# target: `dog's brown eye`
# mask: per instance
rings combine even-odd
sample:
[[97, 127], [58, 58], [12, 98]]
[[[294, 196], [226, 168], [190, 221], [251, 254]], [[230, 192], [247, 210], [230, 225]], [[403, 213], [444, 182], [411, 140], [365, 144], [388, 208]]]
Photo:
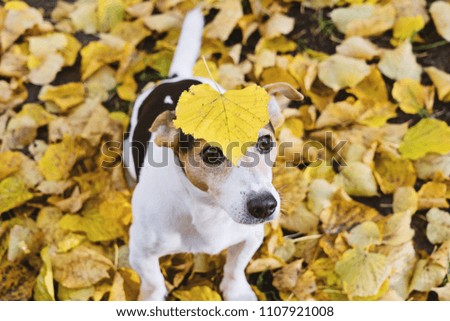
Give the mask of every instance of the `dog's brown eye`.
[[259, 152], [263, 154], [269, 153], [273, 146], [273, 144], [270, 135], [266, 135], [259, 138], [257, 143], [256, 146]]
[[216, 147], [212, 146], [208, 146], [203, 150], [201, 155], [203, 160], [205, 163], [210, 165], [217, 166], [224, 162], [225, 161], [225, 157], [220, 149]]

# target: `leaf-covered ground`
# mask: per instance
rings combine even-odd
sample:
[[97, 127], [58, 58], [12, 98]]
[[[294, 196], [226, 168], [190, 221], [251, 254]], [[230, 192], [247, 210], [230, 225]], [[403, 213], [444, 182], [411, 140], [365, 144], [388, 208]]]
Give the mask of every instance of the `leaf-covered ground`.
[[[307, 96], [303, 102], [291, 102], [279, 96], [286, 122], [276, 131], [280, 143], [290, 142], [274, 169], [274, 182], [282, 195], [283, 213], [278, 221], [266, 225], [265, 242], [247, 268], [247, 276], [261, 300], [404, 300], [449, 299], [450, 216], [448, 212], [450, 191], [450, 73], [450, 5], [449, 1], [395, 0], [212, 1], [202, 2], [206, 23], [202, 50], [214, 78], [227, 89], [285, 80]], [[131, 190], [127, 187], [118, 154], [101, 148], [106, 140], [120, 141], [128, 123], [132, 102], [143, 87], [166, 77], [184, 14], [199, 2], [172, 0], [111, 0], [31, 1], [1, 1], [0, 16], [0, 300], [135, 300], [137, 295], [139, 279], [127, 263], [128, 228], [132, 219], [130, 203]], [[182, 254], [160, 259], [171, 300], [220, 299], [218, 291], [224, 256]], [[199, 60], [194, 73], [208, 76], [203, 63]]]

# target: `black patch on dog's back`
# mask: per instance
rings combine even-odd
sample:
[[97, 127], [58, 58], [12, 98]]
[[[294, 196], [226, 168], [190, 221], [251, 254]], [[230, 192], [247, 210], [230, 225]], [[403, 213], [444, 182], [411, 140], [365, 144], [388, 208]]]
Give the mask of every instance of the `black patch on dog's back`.
[[[177, 103], [182, 92], [189, 89], [193, 85], [201, 84], [201, 82], [191, 79], [176, 82], [164, 83], [159, 85], [149, 94], [140, 107], [138, 114], [138, 120], [132, 138], [132, 151], [137, 180], [139, 177], [140, 170], [143, 166], [149, 141], [151, 137], [149, 130], [155, 119], [163, 112], [167, 110], [175, 110]], [[165, 101], [167, 96], [169, 96], [172, 102]], [[190, 140], [188, 137], [188, 143]]]

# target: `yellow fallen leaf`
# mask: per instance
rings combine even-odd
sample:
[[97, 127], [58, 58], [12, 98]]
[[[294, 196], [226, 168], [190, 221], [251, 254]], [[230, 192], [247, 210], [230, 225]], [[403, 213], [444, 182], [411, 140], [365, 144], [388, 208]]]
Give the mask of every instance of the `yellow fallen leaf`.
[[426, 231], [427, 237], [431, 243], [435, 244], [440, 243], [446, 242], [446, 241], [450, 240], [450, 216], [447, 212], [440, 210], [436, 208], [433, 208], [428, 211], [426, 215], [428, 223]]
[[62, 142], [54, 144], [49, 145], [42, 158], [38, 163], [39, 168], [42, 173], [47, 180], [62, 180], [68, 178], [70, 175], [70, 171], [75, 163], [77, 159], [77, 144], [74, 138], [69, 136], [65, 136]]
[[155, 3], [151, 1], [145, 1], [143, 2], [131, 3], [130, 5], [128, 1], [127, 4], [126, 12], [130, 15], [134, 17], [141, 17], [151, 15], [152, 12], [155, 6]]
[[415, 36], [419, 31], [423, 29], [425, 25], [425, 21], [421, 15], [417, 15], [415, 16], [403, 16], [398, 18], [395, 22], [393, 33], [394, 38], [399, 41], [402, 41], [407, 39], [412, 40], [413, 36]]
[[376, 223], [370, 221], [366, 221], [356, 226], [349, 232], [344, 233], [344, 236], [349, 244], [351, 246], [355, 248], [364, 248], [368, 247], [372, 245], [377, 245], [381, 243], [381, 235], [378, 227]]
[[0, 75], [8, 77], [15, 77], [19, 78], [25, 76], [28, 72], [26, 64], [27, 64], [27, 58], [26, 53], [22, 52], [19, 45], [15, 45], [10, 48], [7, 52], [3, 53], [2, 58], [0, 62]]
[[263, 37], [270, 39], [281, 35], [285, 35], [289, 33], [293, 30], [294, 26], [295, 19], [286, 15], [277, 12], [271, 16], [260, 28], [261, 33]]
[[339, 126], [345, 126], [352, 123], [356, 121], [361, 112], [360, 105], [352, 104], [346, 101], [339, 101], [341, 102], [332, 103], [327, 106], [321, 113], [316, 122], [316, 128], [318, 129], [326, 127]]
[[130, 301], [137, 300], [138, 295], [139, 291], [139, 275], [135, 272], [129, 268], [119, 268], [117, 272], [115, 273], [113, 283], [111, 287], [111, 291], [108, 300], [111, 301]]
[[261, 38], [258, 42], [255, 49], [255, 53], [257, 54], [263, 50], [265, 49], [277, 52], [283, 53], [295, 50], [297, 48], [297, 44], [294, 42], [288, 39], [284, 36], [281, 36], [269, 39], [265, 38]]
[[125, 235], [127, 227], [131, 221], [131, 207], [130, 202], [126, 193], [116, 192], [109, 192], [101, 198], [96, 198], [86, 202], [80, 215], [65, 215], [58, 224], [63, 228], [75, 232], [85, 232], [88, 238], [93, 242], [114, 240]]
[[35, 254], [39, 251], [39, 247], [41, 246], [41, 238], [42, 236], [39, 231], [35, 222], [31, 219], [27, 219], [13, 226], [10, 231], [8, 243], [8, 247], [7, 258], [10, 261], [14, 261], [18, 262], [26, 258], [30, 255]]
[[36, 188], [38, 191], [44, 194], [61, 194], [67, 189], [73, 185], [73, 182], [69, 181], [42, 181]]
[[98, 30], [101, 32], [106, 32], [110, 30], [123, 20], [125, 16], [125, 4], [123, 0], [98, 0], [97, 13], [97, 20]]
[[26, 2], [20, 1], [9, 1], [5, 4], [4, 8], [8, 10], [14, 9], [15, 10], [21, 10], [29, 8], [29, 6]]
[[193, 75], [199, 77], [209, 78], [209, 71], [213, 77], [213, 79], [217, 79], [218, 77], [218, 69], [217, 64], [213, 61], [206, 61], [207, 67], [206, 69], [205, 64], [202, 59], [199, 59], [194, 66], [193, 71]]
[[44, 126], [48, 124], [48, 123], [53, 120], [57, 118], [56, 117], [45, 110], [41, 105], [32, 103], [28, 103], [24, 105], [23, 106], [21, 110], [17, 115], [17, 117], [29, 117], [33, 119], [38, 127]]
[[117, 72], [115, 77], [118, 84], [117, 93], [121, 99], [131, 101], [135, 100], [138, 86], [134, 78], [135, 74], [136, 74], [142, 71], [146, 68], [148, 57], [145, 53], [141, 52], [136, 52], [131, 54], [128, 58], [121, 60], [120, 66]]
[[40, 85], [51, 83], [55, 78], [57, 73], [61, 70], [63, 66], [68, 66], [74, 64], [81, 45], [74, 37], [63, 33], [51, 33], [43, 36], [34, 36], [29, 38], [29, 47], [30, 55], [28, 59], [28, 67], [30, 71], [29, 77], [32, 83]]
[[406, 40], [393, 50], [389, 50], [387, 49], [383, 50], [380, 61], [378, 64], [378, 67], [384, 75], [392, 79], [398, 80], [406, 78], [410, 78], [415, 80], [420, 81], [421, 71], [422, 73], [422, 67], [417, 63], [416, 58], [412, 51], [412, 46], [410, 42]]
[[411, 227], [411, 218], [413, 214], [409, 211], [395, 213], [389, 216], [385, 217], [380, 221], [378, 223], [382, 232], [383, 236], [382, 244], [385, 244], [394, 246], [402, 244], [412, 240], [415, 232]]
[[369, 40], [359, 36], [353, 36], [345, 39], [341, 44], [336, 47], [336, 52], [339, 54], [350, 57], [358, 59], [370, 60], [380, 55], [381, 51], [378, 47], [371, 42]]
[[427, 4], [421, 0], [412, 0], [414, 1], [406, 0], [394, 0], [392, 2], [397, 12], [397, 17], [412, 16], [421, 15], [425, 22], [426, 23], [430, 20], [429, 16], [427, 12]]
[[343, 185], [346, 192], [351, 195], [360, 196], [373, 196], [378, 195], [377, 187], [377, 183], [369, 166], [361, 162], [351, 162], [346, 166], [342, 169], [338, 177], [342, 178]]
[[370, 74], [368, 75], [354, 87], [347, 89], [347, 91], [353, 94], [358, 98], [364, 103], [372, 103], [375, 101], [382, 103], [388, 101], [388, 96], [386, 86], [381, 74], [379, 70], [375, 66], [371, 66]]
[[26, 8], [12, 8], [6, 11], [5, 16], [3, 22], [3, 26], [0, 35], [1, 49], [5, 50], [11, 46], [16, 40], [28, 30], [36, 26], [40, 28], [44, 28], [44, 21], [41, 13], [35, 8], [30, 7]]
[[86, 200], [91, 196], [90, 192], [80, 193], [78, 188], [75, 188], [70, 197], [66, 198], [62, 198], [54, 196], [47, 199], [47, 202], [59, 208], [64, 212], [71, 213], [75, 213], [79, 211], [83, 205]]
[[[182, 128], [183, 132], [193, 135], [197, 139], [201, 138], [214, 144], [218, 144], [222, 149], [227, 157], [236, 165], [241, 157], [245, 155], [246, 149], [244, 143], [247, 147], [249, 142], [256, 142], [259, 130], [268, 123], [269, 119], [267, 105], [270, 97], [265, 90], [258, 86], [254, 85], [241, 90], [232, 90], [228, 91], [223, 94], [215, 90], [210, 85], [202, 84], [201, 85], [191, 86], [189, 90], [182, 93], [176, 108], [176, 119], [173, 124], [178, 128]], [[233, 142], [238, 144], [238, 148], [229, 148]], [[245, 123], [245, 130], [240, 124]]]
[[86, 80], [102, 67], [108, 64], [119, 61], [127, 50], [127, 45], [123, 44], [118, 46], [113, 46], [109, 44], [102, 41], [93, 41], [81, 49], [81, 59], [82, 57], [81, 66], [82, 80]]
[[168, 74], [170, 66], [173, 56], [173, 51], [167, 50], [162, 50], [158, 52], [153, 54], [148, 58], [147, 65], [159, 72], [159, 74], [163, 77], [169, 76], [168, 75]]
[[44, 247], [40, 253], [41, 258], [44, 264], [42, 266], [39, 274], [36, 280], [36, 284], [34, 288], [34, 294], [33, 298], [38, 301], [54, 301], [55, 299], [54, 288], [52, 267], [50, 258], [49, 253], [49, 247]]
[[418, 193], [418, 208], [420, 209], [437, 207], [440, 208], [448, 208], [449, 205], [446, 199], [446, 193], [447, 187], [445, 183], [436, 182], [428, 182], [423, 185], [420, 189]]
[[[318, 215], [325, 209], [329, 207], [332, 203], [332, 199], [335, 193], [337, 188], [324, 179], [318, 178], [320, 179], [313, 179], [309, 186], [309, 190], [307, 204], [309, 209], [314, 213]], [[293, 195], [292, 199], [295, 200], [295, 195]]]
[[44, 57], [43, 60], [39, 60], [39, 64], [32, 67], [28, 76], [32, 84], [39, 85], [45, 85], [51, 83], [56, 77], [57, 73], [59, 73], [64, 65], [64, 59], [62, 55], [58, 53], [52, 53]]
[[362, 60], [337, 54], [332, 56], [319, 63], [318, 68], [318, 78], [326, 85], [336, 91], [346, 87], [352, 87], [361, 81], [370, 74], [370, 67]]
[[50, 256], [55, 280], [59, 282], [63, 286], [72, 289], [77, 288], [88, 287], [100, 281], [101, 280], [109, 277], [108, 271], [113, 268], [113, 263], [96, 248], [81, 245], [66, 253], [57, 253], [53, 251], [50, 251]]
[[75, 63], [77, 59], [79, 50], [80, 50], [82, 46], [80, 42], [73, 36], [68, 34], [64, 34], [65, 39], [66, 37], [67, 43], [65, 47], [61, 52], [61, 53], [64, 58], [65, 63], [64, 66], [73, 66]]
[[214, 20], [205, 27], [204, 34], [209, 38], [218, 39], [222, 41], [226, 41], [237, 24], [239, 20], [243, 15], [243, 11], [241, 3], [239, 0], [231, 0], [229, 1], [223, 1], [218, 3], [219, 13], [215, 16]]
[[58, 288], [57, 292], [58, 296], [58, 300], [65, 301], [88, 301], [94, 296], [95, 292], [95, 287], [93, 286], [84, 287], [80, 288], [73, 288], [75, 289], [64, 287], [63, 285], [59, 284], [58, 283]]
[[447, 73], [434, 67], [428, 67], [424, 69], [433, 82], [433, 83], [437, 90], [439, 100], [443, 101], [444, 102], [450, 102], [450, 74]]
[[412, 213], [416, 213], [418, 206], [418, 197], [416, 192], [413, 187], [409, 186], [404, 187], [399, 187], [395, 192], [393, 198], [393, 209], [394, 213], [401, 212], [409, 211]]
[[91, 76], [88, 80], [84, 82], [87, 97], [93, 99], [98, 99], [103, 102], [107, 100], [110, 96], [110, 91], [116, 87], [117, 83], [115, 77], [115, 70], [109, 66], [103, 66]]
[[414, 186], [416, 178], [414, 167], [411, 161], [393, 155], [389, 153], [381, 153], [375, 157], [375, 162], [374, 175], [381, 189], [384, 194], [393, 194], [399, 187], [406, 186]]
[[166, 32], [173, 29], [179, 29], [183, 21], [182, 16], [177, 12], [167, 12], [160, 14], [154, 14], [143, 18], [143, 23], [144, 21], [145, 26], [151, 30], [154, 30], [160, 33]]
[[272, 270], [277, 269], [281, 267], [286, 264], [282, 260], [276, 257], [263, 257], [265, 258], [260, 258], [252, 260], [249, 264], [246, 269], [246, 273], [249, 274], [263, 272], [268, 270]]
[[415, 160], [429, 153], [445, 154], [450, 152], [450, 140], [442, 138], [450, 136], [450, 127], [443, 121], [430, 118], [423, 119], [413, 127], [409, 128], [403, 139], [403, 140], [399, 147], [399, 150], [403, 157]]
[[332, 20], [340, 32], [344, 33], [348, 36], [360, 36], [364, 37], [382, 34], [393, 27], [395, 20], [395, 7], [391, 4], [382, 5], [364, 4], [362, 5], [355, 5], [345, 8], [334, 9], [330, 14]]
[[77, 105], [84, 101], [85, 90], [82, 83], [77, 83], [73, 82], [58, 86], [43, 86], [39, 94], [39, 99], [43, 101], [49, 101], [54, 103], [64, 112]]
[[97, 16], [96, 12], [97, 8], [97, 2], [93, 2], [87, 1], [79, 2], [77, 1], [75, 5], [75, 9], [69, 13], [69, 15], [71, 22], [75, 28], [75, 31], [82, 31], [87, 34], [93, 34], [97, 32]]
[[5, 212], [20, 205], [33, 198], [33, 194], [29, 192], [27, 187], [22, 180], [16, 177], [12, 176], [4, 179], [0, 182], [0, 213]]
[[450, 4], [445, 1], [434, 1], [431, 5], [429, 11], [433, 19], [437, 31], [445, 40], [450, 41]]
[[289, 293], [293, 293], [298, 300], [305, 300], [310, 297], [311, 294], [316, 291], [317, 288], [315, 280], [315, 274], [311, 271], [306, 271], [302, 270], [302, 266], [303, 260], [297, 260], [287, 265], [280, 270], [274, 274], [274, 278], [273, 283], [274, 287], [281, 291]]
[[412, 240], [400, 245], [392, 246], [380, 246], [378, 249], [378, 253], [385, 255], [387, 258], [387, 263], [391, 270], [389, 277], [389, 288], [396, 292], [396, 296], [400, 297], [401, 300], [405, 300], [408, 298], [409, 290], [409, 285], [417, 260], [416, 254]]
[[308, 210], [305, 204], [302, 202], [297, 205], [294, 209], [280, 217], [280, 224], [284, 229], [295, 232], [303, 234], [312, 234], [318, 231], [318, 227], [319, 221], [319, 217]]
[[104, 133], [108, 133], [111, 134], [112, 123], [113, 123], [109, 117], [109, 114], [107, 109], [101, 105], [98, 104], [95, 108], [82, 129], [80, 135], [90, 146], [94, 147], [98, 145]]
[[249, 55], [249, 60], [253, 62], [254, 63], [253, 70], [255, 76], [259, 78], [261, 74], [264, 69], [270, 67], [274, 67], [276, 62], [276, 54], [273, 50], [264, 49], [255, 55]]
[[171, 293], [177, 299], [183, 301], [222, 301], [220, 294], [213, 290], [208, 286], [195, 286], [187, 290], [176, 290]]
[[357, 107], [360, 103], [364, 106], [360, 108], [365, 110], [359, 116], [357, 120], [358, 123], [369, 127], [381, 127], [385, 125], [388, 120], [397, 116], [396, 111], [397, 105], [387, 101], [383, 102], [367, 103], [362, 104], [362, 101], [357, 101], [355, 104]]
[[383, 255], [375, 253], [368, 253], [360, 249], [350, 249], [343, 254], [342, 259], [336, 263], [335, 270], [343, 282], [344, 289], [350, 299], [357, 297], [366, 297], [376, 295], [385, 281], [389, 274], [389, 267], [387, 266], [386, 257]]
[[111, 112], [109, 113], [109, 117], [114, 121], [118, 123], [122, 126], [123, 131], [125, 132], [128, 127], [128, 125], [130, 121], [130, 116], [123, 112], [119, 111], [114, 111], [116, 112]]
[[438, 250], [431, 255], [428, 259], [422, 259], [417, 262], [413, 276], [411, 280], [410, 287], [410, 291], [415, 290], [425, 292], [429, 291], [433, 288], [439, 286], [443, 281], [447, 274], [449, 265], [450, 247], [450, 239], [440, 246]]
[[413, 163], [417, 173], [417, 175], [420, 179], [427, 180], [432, 180], [435, 176], [440, 175], [446, 177], [450, 177], [450, 154], [442, 155], [437, 154], [433, 153], [430, 153], [425, 156], [420, 158]]
[[356, 224], [371, 220], [380, 214], [374, 209], [352, 200], [334, 200], [329, 208], [323, 210], [320, 214], [320, 219], [323, 224], [322, 226], [325, 232], [331, 234], [336, 234]]
[[0, 80], [0, 112], [2, 113], [7, 110], [16, 106], [25, 101], [28, 96], [28, 93], [22, 82], [12, 79], [9, 83], [3, 80]]
[[21, 165], [22, 158], [19, 152], [7, 151], [0, 153], [0, 181], [4, 179], [6, 177], [16, 172], [20, 169]]
[[426, 99], [426, 88], [420, 84], [417, 80], [405, 78], [394, 83], [394, 86], [392, 92], [393, 97], [398, 101], [400, 109], [409, 114], [415, 114], [421, 111], [425, 107]]
[[286, 70], [278, 67], [271, 67], [264, 69], [261, 74], [261, 85], [265, 85], [270, 84], [276, 82], [286, 82], [290, 84], [295, 88], [299, 87], [298, 86], [297, 82], [293, 76]]
[[305, 198], [307, 190], [307, 185], [303, 178], [302, 172], [293, 167], [277, 166], [273, 170], [273, 183], [278, 190], [282, 190], [283, 199], [285, 200], [282, 204], [283, 210], [290, 213], [295, 209], [297, 205], [296, 202], [300, 202]]
[[131, 22], [123, 21], [118, 24], [111, 30], [111, 34], [131, 43], [134, 46], [138, 45], [144, 38], [148, 37], [152, 33], [145, 28], [144, 23], [140, 18], [136, 20]]

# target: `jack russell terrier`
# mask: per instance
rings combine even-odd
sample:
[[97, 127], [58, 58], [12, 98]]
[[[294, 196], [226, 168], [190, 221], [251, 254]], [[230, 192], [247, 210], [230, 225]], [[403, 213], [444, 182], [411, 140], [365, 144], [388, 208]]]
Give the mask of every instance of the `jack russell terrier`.
[[[130, 176], [137, 181], [132, 200], [133, 221], [130, 231], [130, 265], [141, 277], [139, 300], [164, 300], [167, 292], [159, 264], [159, 258], [164, 255], [186, 252], [216, 254], [228, 248], [227, 258], [220, 287], [225, 300], [257, 300], [246, 278], [244, 269], [263, 241], [263, 223], [274, 219], [280, 211], [280, 198], [272, 183], [272, 167], [277, 153], [275, 144], [274, 129], [284, 121], [273, 95], [268, 104], [270, 122], [259, 131], [258, 141], [250, 147], [238, 166], [234, 166], [224, 155], [220, 149], [184, 133], [173, 125], [174, 111], [181, 93], [193, 85], [206, 83], [220, 91], [225, 92], [223, 88], [216, 86], [211, 79], [193, 77], [192, 71], [200, 51], [204, 20], [200, 9], [195, 9], [188, 13], [183, 24], [179, 42], [170, 69], [169, 78], [141, 94], [135, 103], [130, 122], [129, 136], [124, 140], [124, 160]], [[269, 94], [281, 93], [290, 99], [301, 100], [303, 96], [287, 83], [275, 83], [265, 87]], [[249, 153], [258, 156], [255, 164], [255, 157], [250, 161]], [[154, 166], [165, 163], [165, 166]]]

